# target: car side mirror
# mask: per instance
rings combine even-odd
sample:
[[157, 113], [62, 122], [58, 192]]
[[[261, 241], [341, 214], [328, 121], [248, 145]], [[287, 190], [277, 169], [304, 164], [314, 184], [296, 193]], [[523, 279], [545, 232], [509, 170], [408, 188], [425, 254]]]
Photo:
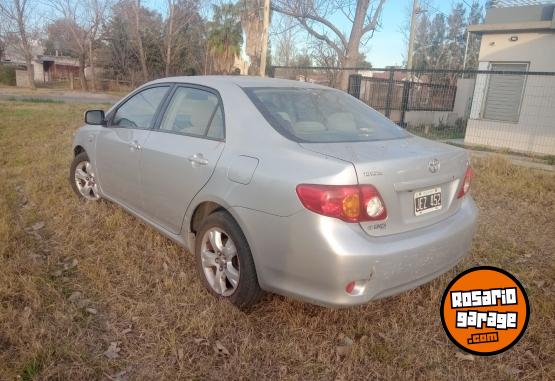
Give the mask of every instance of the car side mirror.
[[103, 110], [89, 110], [85, 112], [85, 123], [91, 125], [101, 125], [105, 126], [106, 125], [105, 114]]

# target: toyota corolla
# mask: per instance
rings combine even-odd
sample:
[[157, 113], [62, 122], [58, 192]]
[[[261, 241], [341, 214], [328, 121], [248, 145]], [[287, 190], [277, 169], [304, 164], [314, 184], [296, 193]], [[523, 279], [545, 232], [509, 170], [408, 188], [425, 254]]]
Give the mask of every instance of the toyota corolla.
[[157, 80], [140, 87], [107, 111], [91, 110], [85, 114], [85, 125], [76, 132], [73, 147], [74, 158], [70, 171], [70, 182], [77, 195], [88, 201], [106, 199], [121, 206], [194, 254], [202, 282], [211, 293], [241, 307], [252, 306], [265, 290], [326, 306], [356, 305], [414, 288], [435, 278], [451, 268], [468, 252], [475, 229], [477, 210], [469, 194], [472, 172], [466, 150], [411, 135], [368, 106], [342, 91], [303, 82], [235, 76], [234, 77], [180, 77]]

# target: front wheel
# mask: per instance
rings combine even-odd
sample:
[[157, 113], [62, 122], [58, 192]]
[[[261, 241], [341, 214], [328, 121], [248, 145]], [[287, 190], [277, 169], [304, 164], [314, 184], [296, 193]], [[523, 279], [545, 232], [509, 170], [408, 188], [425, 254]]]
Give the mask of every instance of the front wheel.
[[233, 304], [240, 308], [249, 308], [258, 302], [263, 293], [259, 286], [256, 271], [249, 246], [241, 230], [233, 218], [226, 211], [219, 211], [207, 216], [198, 232], [195, 245], [195, 251], [199, 272], [204, 286], [214, 295], [228, 299]]
[[82, 198], [89, 201], [96, 201], [100, 199], [100, 195], [98, 189], [97, 179], [86, 152], [82, 152], [77, 155], [74, 158], [70, 168], [70, 181], [72, 188], [77, 195]]

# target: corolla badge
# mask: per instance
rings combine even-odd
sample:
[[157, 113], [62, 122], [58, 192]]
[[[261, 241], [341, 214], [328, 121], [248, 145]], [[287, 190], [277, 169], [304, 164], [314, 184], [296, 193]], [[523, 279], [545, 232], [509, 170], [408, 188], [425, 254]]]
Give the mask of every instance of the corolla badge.
[[440, 163], [438, 159], [437, 158], [433, 158], [428, 164], [428, 168], [431, 173], [435, 173], [439, 171], [440, 169]]

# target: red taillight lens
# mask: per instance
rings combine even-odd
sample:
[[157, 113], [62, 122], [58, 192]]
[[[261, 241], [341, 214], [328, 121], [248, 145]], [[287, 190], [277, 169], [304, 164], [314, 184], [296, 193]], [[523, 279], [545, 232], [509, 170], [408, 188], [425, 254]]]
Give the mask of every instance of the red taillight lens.
[[358, 185], [336, 186], [305, 184], [300, 184], [296, 189], [298, 196], [304, 207], [312, 211], [323, 215], [340, 219], [347, 222], [357, 222], [382, 220], [387, 217], [387, 213], [384, 202], [376, 188], [371, 185]]
[[347, 284], [345, 289], [348, 294], [352, 294], [354, 290], [356, 283], [355, 281], [352, 281]]
[[466, 170], [460, 190], [457, 197], [461, 198], [467, 194], [469, 192], [473, 175], [472, 167], [468, 166], [467, 170]]

